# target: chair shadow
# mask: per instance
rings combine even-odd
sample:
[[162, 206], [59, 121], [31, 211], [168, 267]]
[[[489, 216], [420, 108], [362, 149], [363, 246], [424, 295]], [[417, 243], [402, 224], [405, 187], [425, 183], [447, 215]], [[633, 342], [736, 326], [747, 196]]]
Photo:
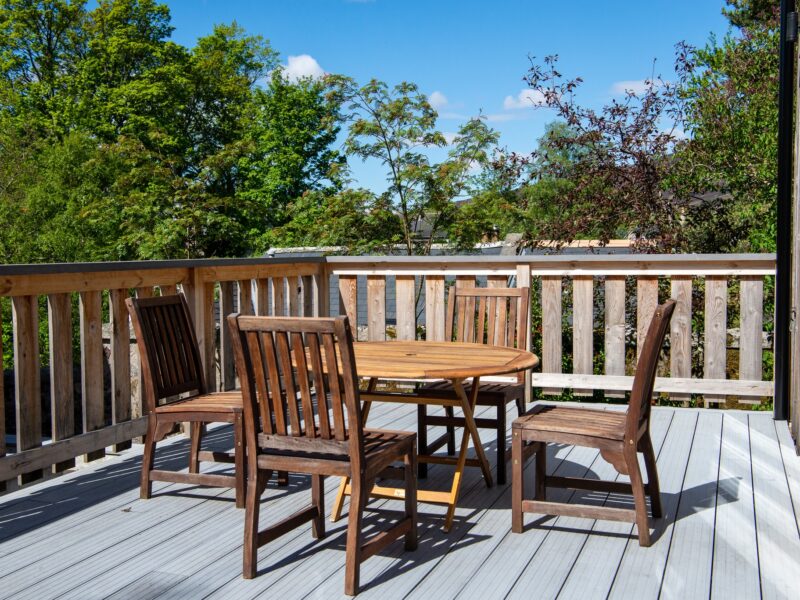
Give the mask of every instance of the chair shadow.
[[[129, 457], [124, 455], [104, 465], [66, 475], [59, 479], [51, 479], [39, 488], [34, 484], [26, 494], [5, 502], [0, 497], [0, 543], [39, 527], [59, 521], [94, 505], [139, 487], [141, 470], [142, 456], [138, 453]], [[156, 447], [155, 468], [169, 470], [180, 470], [188, 467], [189, 447], [189, 438], [181, 438]], [[229, 450], [233, 445], [232, 426], [224, 425], [209, 430], [203, 438], [203, 448], [218, 451]], [[192, 495], [193, 486], [174, 488], [170, 487], [154, 492], [153, 497], [165, 495]], [[233, 465], [217, 465], [215, 471], [220, 467], [231, 470]], [[220, 497], [221, 500], [234, 502], [234, 498]]]

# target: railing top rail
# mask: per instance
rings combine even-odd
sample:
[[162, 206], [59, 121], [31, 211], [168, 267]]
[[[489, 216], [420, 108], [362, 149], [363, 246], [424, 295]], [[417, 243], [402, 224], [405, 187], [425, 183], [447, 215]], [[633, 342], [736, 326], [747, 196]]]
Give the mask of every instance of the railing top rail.
[[226, 267], [256, 265], [300, 264], [309, 263], [324, 263], [326, 259], [322, 257], [290, 257], [274, 258], [266, 257], [242, 258], [177, 259], [173, 260], [155, 260], [100, 262], [66, 263], [28, 264], [14, 264], [0, 265], [0, 276], [41, 275], [53, 275], [69, 273], [94, 273], [118, 271], [133, 271], [171, 269], [180, 269], [214, 267]]

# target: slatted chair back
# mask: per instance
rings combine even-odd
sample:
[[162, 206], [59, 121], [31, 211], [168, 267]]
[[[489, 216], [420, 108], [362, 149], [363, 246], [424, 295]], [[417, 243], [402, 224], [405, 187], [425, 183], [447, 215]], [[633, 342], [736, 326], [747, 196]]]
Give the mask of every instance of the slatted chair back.
[[[527, 325], [530, 302], [530, 291], [528, 287], [508, 288], [452, 287], [449, 293], [445, 331], [445, 339], [451, 341], [474, 343], [527, 349]], [[517, 377], [520, 382], [524, 382], [524, 372], [520, 372]]]
[[350, 455], [351, 460], [359, 460], [363, 453], [359, 394], [353, 349], [353, 341], [347, 317], [327, 318], [307, 318], [259, 317], [234, 314], [228, 317], [238, 372], [247, 374], [241, 381], [244, 403], [245, 428], [247, 432], [248, 454], [257, 452], [256, 441], [250, 432], [257, 431], [257, 446], [263, 449], [308, 451], [334, 455]]
[[625, 427], [626, 431], [625, 436], [626, 440], [638, 440], [638, 434], [644, 425], [649, 427], [651, 401], [660, 351], [676, 304], [675, 300], [670, 299], [661, 305], [657, 306], [648, 328], [643, 348], [638, 361], [629, 402]]
[[198, 347], [187, 303], [183, 294], [148, 298], [127, 298], [126, 302], [131, 318], [140, 354], [145, 396], [148, 410], [152, 412], [156, 407], [182, 397], [206, 394], [206, 387]]

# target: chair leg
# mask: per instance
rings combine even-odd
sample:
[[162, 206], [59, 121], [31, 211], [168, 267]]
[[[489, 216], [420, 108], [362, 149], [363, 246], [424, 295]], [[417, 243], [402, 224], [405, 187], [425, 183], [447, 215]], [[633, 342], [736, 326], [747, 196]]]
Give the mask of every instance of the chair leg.
[[497, 416], [496, 420], [497, 426], [496, 434], [497, 454], [497, 481], [498, 485], [502, 485], [506, 484], [506, 456], [507, 450], [506, 427], [506, 404], [504, 399], [497, 404]]
[[357, 477], [352, 480], [351, 496], [347, 530], [346, 549], [345, 594], [352, 596], [358, 594], [361, 557], [361, 532], [364, 508], [366, 503], [368, 486], [361, 478]]
[[156, 429], [156, 418], [151, 415], [148, 419], [147, 430], [144, 441], [144, 451], [142, 461], [142, 466], [140, 486], [140, 498], [145, 499], [150, 499], [152, 492], [152, 482], [150, 479], [150, 472], [153, 468], [154, 464], [154, 460]]
[[522, 437], [519, 431], [512, 431], [512, 524], [511, 528], [513, 533], [522, 533], [523, 529], [523, 513], [522, 506], [524, 486], [523, 473], [524, 466], [523, 462], [522, 449], [523, 442]]
[[646, 469], [648, 481], [649, 494], [651, 501], [652, 516], [655, 518], [661, 518], [662, 514], [662, 510], [659, 481], [657, 470], [656, 459], [651, 439], [648, 432], [640, 441], [641, 446], [640, 448], [644, 455]]
[[[455, 434], [455, 427], [452, 425], [447, 425], [447, 454], [451, 456], [455, 455], [456, 451]], [[452, 406], [445, 406], [445, 413], [448, 419], [454, 419], [454, 410]]]
[[547, 465], [547, 445], [543, 442], [537, 442], [535, 465], [536, 469], [535, 474], [535, 499], [537, 500], [546, 501], [546, 487]]
[[324, 516], [325, 512], [324, 491], [324, 479], [322, 475], [312, 475], [312, 503], [317, 509], [319, 515], [312, 520], [312, 536], [316, 539], [320, 539], [325, 537], [325, 520]]
[[634, 501], [639, 542], [640, 546], [647, 547], [651, 545], [649, 526], [646, 503], [646, 495], [636, 451], [632, 450], [625, 453], [625, 460], [629, 473]]
[[[418, 446], [420, 454], [428, 454], [427, 435], [427, 406], [423, 404], [419, 404], [417, 407], [417, 428]], [[427, 465], [425, 462], [419, 461], [417, 467], [418, 477], [422, 479], [427, 478]]]
[[199, 460], [198, 456], [200, 449], [204, 423], [198, 422], [193, 422], [190, 423], [190, 445], [189, 468], [189, 473], [195, 474], [199, 472]]
[[525, 404], [525, 400], [524, 396], [517, 398], [515, 402], [516, 404], [518, 416], [522, 416], [525, 412], [526, 409]]
[[241, 414], [237, 414], [234, 419], [233, 430], [234, 428], [234, 458], [235, 480], [235, 488], [236, 508], [243, 508], [245, 505], [246, 473], [246, 467], [244, 458], [245, 450], [244, 445], [243, 422], [243, 418]]
[[266, 474], [256, 468], [256, 473], [250, 473], [248, 477], [245, 512], [243, 551], [243, 577], [248, 580], [255, 577], [257, 572], [258, 528], [260, 501], [261, 490], [263, 489], [262, 480]]
[[405, 497], [405, 516], [411, 520], [411, 527], [405, 536], [405, 550], [410, 551], [416, 550], [418, 543], [417, 520], [417, 510], [416, 453], [416, 447], [413, 447], [404, 457]]

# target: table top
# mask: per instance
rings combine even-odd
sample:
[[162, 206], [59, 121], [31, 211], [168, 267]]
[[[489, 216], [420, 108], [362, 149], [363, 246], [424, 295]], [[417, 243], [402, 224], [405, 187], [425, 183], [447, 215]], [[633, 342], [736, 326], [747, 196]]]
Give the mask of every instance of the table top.
[[470, 343], [414, 341], [388, 341], [384, 342], [356, 342], [353, 347], [359, 376], [392, 379], [452, 379], [507, 374], [534, 367], [539, 363], [538, 357], [530, 352], [512, 348]]

